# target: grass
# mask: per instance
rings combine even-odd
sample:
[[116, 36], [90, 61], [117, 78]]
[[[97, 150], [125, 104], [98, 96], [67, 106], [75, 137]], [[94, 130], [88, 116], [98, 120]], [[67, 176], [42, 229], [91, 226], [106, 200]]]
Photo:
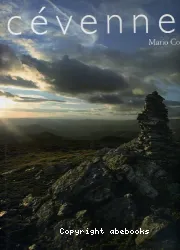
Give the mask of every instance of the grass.
[[0, 162], [0, 173], [6, 172], [9, 171], [14, 171], [12, 170], [18, 171], [25, 168], [40, 167], [46, 167], [54, 165], [52, 164], [65, 163], [72, 163], [73, 165], [77, 165], [81, 163], [82, 161], [91, 159], [94, 155], [95, 151], [91, 150], [77, 150], [79, 151], [62, 152], [62, 151], [51, 153], [53, 152], [41, 152], [35, 153], [19, 154], [18, 156], [10, 157], [10, 156], [5, 159], [1, 161]]
[[[61, 151], [52, 153], [53, 152], [41, 152], [22, 154], [18, 156], [12, 156], [7, 158], [6, 161], [0, 161], [0, 172], [1, 176], [0, 181], [0, 200], [6, 201], [2, 209], [6, 210], [7, 206], [13, 208], [18, 206], [26, 196], [30, 194], [34, 197], [39, 196], [44, 196], [44, 195], [52, 184], [54, 182], [61, 176], [57, 174], [53, 175], [48, 175], [40, 174], [40, 180], [35, 177], [39, 176], [39, 172], [44, 169], [52, 166], [56, 164], [63, 164], [71, 163], [72, 167], [76, 166], [80, 164], [84, 161], [90, 160], [94, 155], [94, 150], [84, 150], [80, 151], [76, 151], [64, 152]], [[9, 172], [11, 173], [4, 175], [1, 174]]]

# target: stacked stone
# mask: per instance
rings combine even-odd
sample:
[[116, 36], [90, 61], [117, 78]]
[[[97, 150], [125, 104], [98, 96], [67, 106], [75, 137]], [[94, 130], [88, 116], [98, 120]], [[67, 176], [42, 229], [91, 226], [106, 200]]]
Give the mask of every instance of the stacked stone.
[[143, 112], [139, 114], [137, 119], [141, 130], [140, 134], [138, 138], [138, 144], [140, 149], [143, 150], [146, 156], [149, 156], [154, 159], [160, 159], [163, 161], [164, 157], [168, 155], [168, 156], [172, 155], [172, 157], [174, 156], [172, 132], [168, 125], [169, 121], [168, 116], [168, 111], [165, 104], [163, 103], [164, 99], [156, 91], [151, 94], [147, 95]]

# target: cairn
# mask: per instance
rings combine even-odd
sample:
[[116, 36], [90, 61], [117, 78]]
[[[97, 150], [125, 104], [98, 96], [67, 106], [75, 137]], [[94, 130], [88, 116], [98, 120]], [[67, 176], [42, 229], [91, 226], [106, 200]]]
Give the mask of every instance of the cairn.
[[159, 160], [163, 161], [174, 157], [174, 146], [172, 132], [169, 126], [168, 111], [165, 104], [163, 102], [164, 98], [159, 95], [157, 91], [154, 91], [153, 93], [146, 96], [144, 110], [138, 115], [137, 119], [141, 130], [140, 134], [138, 138], [138, 147], [142, 150], [145, 155], [149, 157], [153, 160]]

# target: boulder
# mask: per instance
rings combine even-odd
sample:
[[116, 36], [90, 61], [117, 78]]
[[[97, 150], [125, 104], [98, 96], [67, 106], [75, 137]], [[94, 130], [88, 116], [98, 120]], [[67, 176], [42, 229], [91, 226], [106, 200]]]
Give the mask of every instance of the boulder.
[[54, 215], [53, 203], [52, 200], [48, 200], [50, 201], [45, 202], [40, 208], [37, 212], [36, 214], [37, 218], [37, 226], [46, 226], [50, 223], [52, 218]]
[[145, 217], [140, 227], [142, 232], [148, 230], [148, 233], [142, 233], [137, 236], [135, 240], [137, 248], [138, 249], [167, 249], [167, 250], [172, 249], [178, 249], [177, 246], [178, 246], [178, 242], [176, 234], [176, 229], [175, 225], [172, 220], [166, 218], [158, 217], [154, 215], [150, 215], [146, 217]]

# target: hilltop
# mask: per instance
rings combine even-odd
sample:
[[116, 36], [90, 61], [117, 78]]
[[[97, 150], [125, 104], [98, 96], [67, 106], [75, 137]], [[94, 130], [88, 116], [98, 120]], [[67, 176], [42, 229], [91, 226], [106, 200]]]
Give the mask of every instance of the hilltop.
[[[2, 207], [5, 213], [2, 217], [1, 230], [2, 244], [7, 244], [6, 238], [8, 234], [8, 249], [24, 249], [73, 250], [86, 249], [105, 250], [109, 249], [114, 250], [125, 249], [129, 250], [168, 249], [176, 250], [180, 248], [179, 236], [180, 228], [180, 172], [179, 168], [180, 160], [179, 156], [180, 148], [169, 125], [168, 112], [163, 99], [156, 91], [146, 96], [144, 108], [137, 118], [140, 130], [136, 138], [115, 148], [104, 148], [100, 150], [82, 150], [74, 152], [48, 153], [38, 158], [36, 154], [29, 155], [25, 163], [19, 168], [9, 172], [1, 172], [1, 187], [7, 187], [1, 194]], [[138, 234], [110, 234], [116, 228], [119, 232], [125, 229], [134, 231], [138, 230]], [[65, 230], [76, 230], [82, 229], [83, 233], [78, 235], [73, 233], [72, 235], [64, 234]], [[94, 228], [101, 230], [105, 233], [94, 235]], [[139, 234], [140, 230], [147, 233]], [[49, 139], [50, 134], [45, 134]], [[44, 162], [42, 157], [46, 157]], [[12, 163], [6, 162], [7, 165]]]

